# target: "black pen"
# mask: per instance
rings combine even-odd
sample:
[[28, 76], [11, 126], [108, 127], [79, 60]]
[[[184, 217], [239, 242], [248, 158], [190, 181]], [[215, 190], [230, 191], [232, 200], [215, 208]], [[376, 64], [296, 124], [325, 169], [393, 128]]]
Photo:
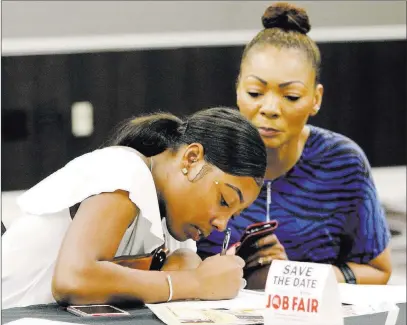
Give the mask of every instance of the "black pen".
[[228, 248], [231, 235], [231, 229], [229, 228], [227, 228], [225, 232], [225, 237], [222, 246], [222, 250], [220, 255], [226, 255], [227, 250]]

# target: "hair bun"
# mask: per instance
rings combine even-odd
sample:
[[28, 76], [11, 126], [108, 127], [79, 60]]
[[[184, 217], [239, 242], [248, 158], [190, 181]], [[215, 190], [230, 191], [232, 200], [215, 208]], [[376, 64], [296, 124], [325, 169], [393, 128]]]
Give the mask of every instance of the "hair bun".
[[272, 28], [279, 28], [288, 31], [290, 30], [299, 32], [303, 34], [307, 34], [310, 31], [311, 27], [307, 13], [304, 9], [288, 3], [279, 2], [272, 5], [267, 8], [262, 17], [262, 22], [265, 29]]

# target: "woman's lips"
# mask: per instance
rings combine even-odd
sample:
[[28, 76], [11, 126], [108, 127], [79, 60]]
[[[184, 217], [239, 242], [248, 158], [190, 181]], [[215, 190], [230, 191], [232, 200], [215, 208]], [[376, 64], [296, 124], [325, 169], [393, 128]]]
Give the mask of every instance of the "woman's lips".
[[258, 130], [261, 136], [268, 137], [273, 137], [281, 133], [282, 132], [276, 129], [272, 128], [259, 127]]
[[198, 227], [194, 226], [192, 226], [191, 229], [192, 230], [188, 232], [188, 237], [189, 237], [195, 241], [198, 241], [204, 237], [203, 233], [202, 232]]

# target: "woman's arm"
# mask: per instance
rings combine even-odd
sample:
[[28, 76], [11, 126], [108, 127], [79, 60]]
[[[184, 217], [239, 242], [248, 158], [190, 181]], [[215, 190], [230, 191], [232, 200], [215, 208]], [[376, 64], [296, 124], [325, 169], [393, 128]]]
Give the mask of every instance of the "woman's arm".
[[83, 201], [68, 230], [61, 246], [54, 273], [52, 284], [52, 290], [55, 300], [61, 304], [93, 304], [126, 301], [140, 301], [145, 303], [164, 302], [169, 298], [170, 290], [166, 275], [170, 273], [173, 290], [172, 300], [189, 299], [227, 299], [236, 296], [239, 290], [244, 264], [243, 260], [235, 256], [223, 256], [213, 257], [201, 263], [198, 268], [192, 270], [164, 271], [147, 271], [128, 268], [109, 262], [113, 259], [124, 233], [138, 212], [137, 207], [131, 202], [126, 191], [117, 191], [113, 193], [103, 193], [89, 198]]
[[[62, 244], [53, 277], [52, 288], [55, 299], [62, 303], [105, 303], [111, 300], [139, 300], [145, 302], [167, 301], [169, 295], [169, 288], [166, 276], [163, 272], [136, 270], [113, 264], [108, 261], [113, 259], [124, 233], [138, 212], [137, 207], [129, 200], [127, 192], [117, 191], [113, 193], [104, 193], [86, 199], [81, 205], [69, 228]], [[183, 299], [195, 297], [198, 285], [195, 277], [189, 271], [182, 272], [170, 272], [174, 289], [174, 299]], [[183, 286], [186, 280], [190, 285]]]
[[[374, 182], [370, 165], [363, 151], [360, 149], [354, 151], [356, 159], [360, 162], [355, 169], [354, 178], [347, 182], [358, 191], [354, 196], [356, 205], [352, 208], [353, 212], [348, 215], [345, 225], [347, 234], [351, 236], [352, 240], [352, 245], [350, 250], [345, 256], [341, 258], [353, 272], [355, 276], [357, 284], [387, 284], [392, 272], [391, 259], [389, 244], [391, 236], [385, 213]], [[345, 282], [344, 276], [338, 267], [334, 268], [338, 282]]]
[[161, 270], [164, 271], [192, 270], [196, 269], [200, 265], [202, 261], [200, 257], [196, 253], [189, 249], [185, 248], [181, 248], [174, 251], [166, 260]]
[[[392, 272], [390, 249], [388, 246], [383, 252], [366, 264], [360, 264], [353, 262], [348, 262], [347, 264], [351, 269], [355, 276], [357, 284], [387, 284]], [[278, 240], [275, 235], [270, 235], [258, 241], [258, 246], [260, 249], [252, 256], [247, 260], [247, 266], [254, 266], [258, 265], [258, 259], [263, 258], [263, 264], [271, 264], [273, 259], [287, 259], [284, 248]], [[253, 289], [262, 289], [265, 287], [270, 265], [266, 265], [252, 272], [250, 272], [246, 278], [248, 282], [248, 288]], [[343, 283], [345, 282], [344, 276], [337, 266], [333, 266], [336, 277], [338, 282]], [[261, 249], [260, 248], [266, 245], [271, 245], [273, 246]]]
[[[357, 284], [387, 284], [388, 281], [391, 275], [392, 269], [391, 262], [390, 249], [388, 246], [382, 253], [372, 260], [367, 264], [359, 264], [352, 262], [348, 262], [347, 264], [351, 269], [355, 276]], [[335, 266], [334, 269], [338, 282], [344, 283], [345, 281], [344, 277], [342, 273], [339, 268]]]

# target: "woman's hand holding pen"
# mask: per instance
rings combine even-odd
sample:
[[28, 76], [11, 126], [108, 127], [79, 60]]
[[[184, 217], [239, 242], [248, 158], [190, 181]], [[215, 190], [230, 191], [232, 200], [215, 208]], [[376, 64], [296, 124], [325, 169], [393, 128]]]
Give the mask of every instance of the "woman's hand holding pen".
[[279, 241], [275, 234], [271, 234], [260, 239], [256, 242], [255, 247], [252, 254], [247, 258], [246, 263], [246, 268], [256, 267], [263, 266], [271, 264], [273, 260], [288, 260], [284, 247]]
[[234, 252], [235, 247], [232, 247], [228, 250], [231, 233], [229, 227], [225, 232], [225, 238], [222, 246], [222, 250], [220, 255], [211, 256], [203, 261], [197, 269], [199, 280], [202, 285], [201, 299], [209, 300], [234, 298], [238, 293], [242, 286], [243, 278], [243, 270], [245, 263], [243, 259], [235, 255]]
[[237, 256], [233, 255], [214, 255], [204, 260], [195, 271], [200, 285], [200, 291], [199, 298], [205, 300], [230, 299], [236, 297], [241, 286], [243, 275], [244, 260]]

